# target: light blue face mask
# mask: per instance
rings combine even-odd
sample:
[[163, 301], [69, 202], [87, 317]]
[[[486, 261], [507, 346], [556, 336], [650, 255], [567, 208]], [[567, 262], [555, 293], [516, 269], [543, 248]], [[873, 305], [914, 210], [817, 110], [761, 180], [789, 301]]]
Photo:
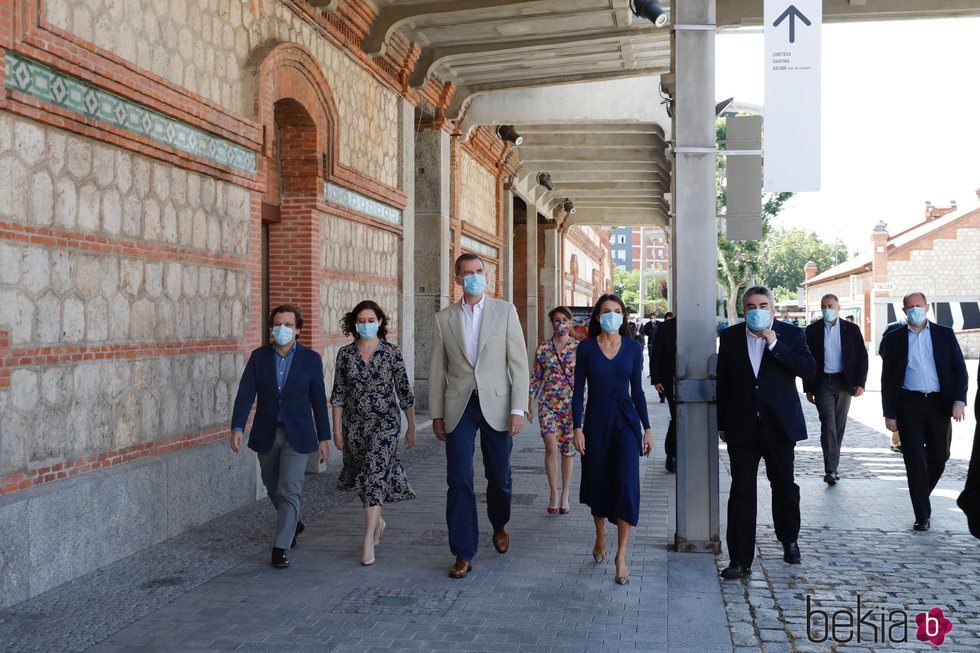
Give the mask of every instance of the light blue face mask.
[[610, 334], [618, 332], [622, 324], [624, 319], [622, 314], [613, 312], [600, 314], [599, 320], [600, 326], [605, 333]]
[[831, 323], [837, 319], [838, 315], [837, 311], [830, 308], [822, 309], [822, 313], [824, 320]]
[[378, 332], [380, 324], [377, 322], [371, 322], [367, 323], [360, 323], [356, 324], [356, 330], [359, 336], [368, 340], [374, 338]]
[[293, 329], [284, 325], [278, 325], [272, 328], [272, 334], [275, 341], [279, 346], [285, 346], [292, 341], [294, 333]]
[[772, 313], [766, 309], [751, 309], [746, 314], [746, 321], [750, 329], [754, 331], [762, 331], [770, 327], [772, 320]]
[[485, 291], [487, 283], [485, 275], [479, 274], [467, 274], [463, 280], [463, 287], [466, 294], [472, 296], [479, 296]]
[[924, 323], [926, 319], [926, 308], [915, 306], [909, 308], [905, 311], [909, 322], [916, 326], [918, 326]]

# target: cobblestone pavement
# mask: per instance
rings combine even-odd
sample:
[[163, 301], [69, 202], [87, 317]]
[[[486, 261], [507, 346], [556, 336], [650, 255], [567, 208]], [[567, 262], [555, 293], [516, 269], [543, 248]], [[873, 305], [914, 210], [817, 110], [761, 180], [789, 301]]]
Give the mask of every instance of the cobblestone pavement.
[[[925, 533], [912, 532], [912, 514], [902, 456], [889, 450], [890, 440], [881, 427], [880, 411], [865, 405], [858, 411], [867, 423], [849, 419], [839, 470], [842, 480], [833, 488], [824, 484], [818, 420], [815, 408], [803, 400], [810, 438], [796, 447], [796, 477], [801, 489], [802, 528], [799, 539], [803, 561], [798, 567], [782, 563], [782, 548], [772, 529], [769, 485], [760, 466], [758, 552], [751, 577], [741, 582], [723, 582], [727, 614], [736, 651], [875, 651], [902, 650], [979, 651], [980, 642], [980, 542], [968, 535], [965, 518], [954, 503], [966, 477], [967, 460], [952, 458], [933, 496], [932, 530]], [[939, 607], [954, 626], [941, 647], [917, 640], [916, 614]], [[876, 392], [856, 401], [881, 403]], [[727, 565], [727, 553], [717, 559], [719, 570]], [[954, 442], [954, 451], [968, 451], [963, 442]], [[727, 492], [728, 474], [722, 473], [722, 489]], [[722, 497], [723, 534], [727, 493]], [[837, 627], [828, 630], [838, 610]], [[723, 468], [727, 471], [727, 455], [722, 451]], [[808, 628], [807, 599], [812, 617]], [[956, 434], [968, 430], [959, 425]]]
[[[482, 543], [470, 576], [460, 581], [446, 578], [452, 560], [445, 530], [445, 458], [430, 429], [420, 430], [420, 447], [401, 453], [418, 498], [385, 508], [387, 527], [371, 568], [358, 564], [363, 512], [355, 495], [334, 491], [335, 474], [307, 478], [303, 511], [307, 527], [286, 571], [268, 565], [272, 513], [265, 500], [0, 613], [0, 649], [12, 651], [151, 651], [234, 650], [253, 651], [696, 651], [700, 653], [733, 650], [713, 555], [671, 553], [667, 546], [673, 515], [673, 477], [663, 470], [662, 436], [666, 427], [666, 409], [652, 392], [651, 412], [659, 442], [654, 457], [641, 463], [643, 494], [640, 523], [634, 534], [628, 587], [614, 584], [615, 529], [608, 528], [607, 561], [598, 565], [592, 559], [593, 527], [587, 509], [577, 503], [577, 468], [571, 515], [548, 516], [545, 512], [549, 497], [543, 470], [543, 451], [536, 423], [516, 440], [513, 458], [514, 494], [510, 552], [501, 556], [491, 548], [489, 524], [481, 513]], [[477, 459], [478, 492], [483, 476]]]

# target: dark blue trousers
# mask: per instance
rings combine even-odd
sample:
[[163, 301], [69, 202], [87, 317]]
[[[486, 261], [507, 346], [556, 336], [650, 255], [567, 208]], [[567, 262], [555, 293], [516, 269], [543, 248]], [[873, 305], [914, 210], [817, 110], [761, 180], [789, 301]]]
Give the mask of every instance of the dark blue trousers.
[[494, 531], [501, 531], [509, 521], [511, 512], [512, 483], [510, 462], [513, 442], [509, 432], [493, 430], [483, 417], [478, 398], [473, 394], [458, 424], [447, 436], [446, 442], [448, 487], [446, 515], [451, 551], [457, 558], [468, 561], [474, 558], [478, 548], [479, 529], [474, 482], [473, 460], [476, 432], [480, 430], [480, 441], [487, 483], [487, 513]]

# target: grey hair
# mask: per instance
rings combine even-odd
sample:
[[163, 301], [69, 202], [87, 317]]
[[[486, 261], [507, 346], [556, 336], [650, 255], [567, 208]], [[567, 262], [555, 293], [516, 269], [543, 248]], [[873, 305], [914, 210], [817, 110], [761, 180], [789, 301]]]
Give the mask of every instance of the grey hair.
[[839, 299], [836, 295], [831, 293], [828, 293], [821, 297], [821, 303], [827, 299], [831, 299], [839, 303]]
[[775, 308], [775, 301], [770, 289], [764, 286], [751, 286], [743, 293], [743, 307], [744, 307], [746, 298], [755, 295], [764, 295], [768, 298], [771, 308]]

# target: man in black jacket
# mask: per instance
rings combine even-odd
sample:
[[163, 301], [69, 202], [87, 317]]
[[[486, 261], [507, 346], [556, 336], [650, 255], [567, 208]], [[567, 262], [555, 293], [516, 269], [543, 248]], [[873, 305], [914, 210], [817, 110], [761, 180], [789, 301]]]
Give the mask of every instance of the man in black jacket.
[[823, 451], [825, 475], [823, 480], [831, 487], [839, 480], [838, 467], [841, 446], [852, 396], [860, 397], [864, 392], [868, 371], [868, 355], [860, 328], [856, 325], [839, 317], [840, 306], [838, 298], [832, 294], [826, 294], [821, 299], [822, 319], [807, 326], [805, 331], [807, 344], [816, 362], [816, 374], [812, 380], [804, 381], [803, 385], [808, 401], [816, 405], [821, 423], [821, 446]]
[[964, 419], [968, 381], [968, 374], [963, 356], [952, 329], [926, 320], [929, 306], [923, 292], [912, 292], [903, 298], [903, 309], [908, 320], [907, 328], [894, 330], [885, 337], [881, 380], [883, 412], [886, 426], [891, 431], [899, 431], [915, 520], [912, 530], [925, 531], [930, 528], [931, 506], [929, 496], [941, 477], [950, 454], [951, 426], [950, 418], [960, 421]]
[[[976, 538], [980, 538], [980, 389], [978, 389], [974, 405], [974, 411], [976, 422], [972, 452], [966, 481], [964, 489], [957, 500], [957, 504], [963, 511], [967, 517], [969, 530]], [[977, 372], [980, 374], [980, 367]]]
[[796, 442], [808, 437], [795, 380], [796, 376], [808, 381], [814, 376], [815, 362], [807, 347], [803, 329], [775, 320], [774, 300], [768, 288], [757, 286], [746, 290], [742, 303], [747, 322], [729, 327], [720, 334], [717, 368], [717, 421], [720, 439], [727, 443], [732, 479], [728, 505], [726, 538], [730, 556], [730, 566], [721, 572], [724, 579], [736, 579], [750, 574], [754, 555], [757, 502], [757, 474], [760, 459], [764, 459], [772, 491], [774, 526], [777, 538], [783, 545], [785, 563], [798, 564], [802, 561], [797, 540], [800, 527], [800, 490], [794, 479], [794, 451]]
[[676, 321], [672, 313], [668, 312], [665, 316], [664, 322], [659, 326], [651, 355], [651, 379], [657, 390], [666, 400], [668, 404], [670, 419], [665, 439], [665, 469], [670, 473], [676, 472], [676, 452], [677, 446], [675, 422], [676, 414], [676, 404], [674, 394], [674, 385], [676, 361], [677, 341]]

